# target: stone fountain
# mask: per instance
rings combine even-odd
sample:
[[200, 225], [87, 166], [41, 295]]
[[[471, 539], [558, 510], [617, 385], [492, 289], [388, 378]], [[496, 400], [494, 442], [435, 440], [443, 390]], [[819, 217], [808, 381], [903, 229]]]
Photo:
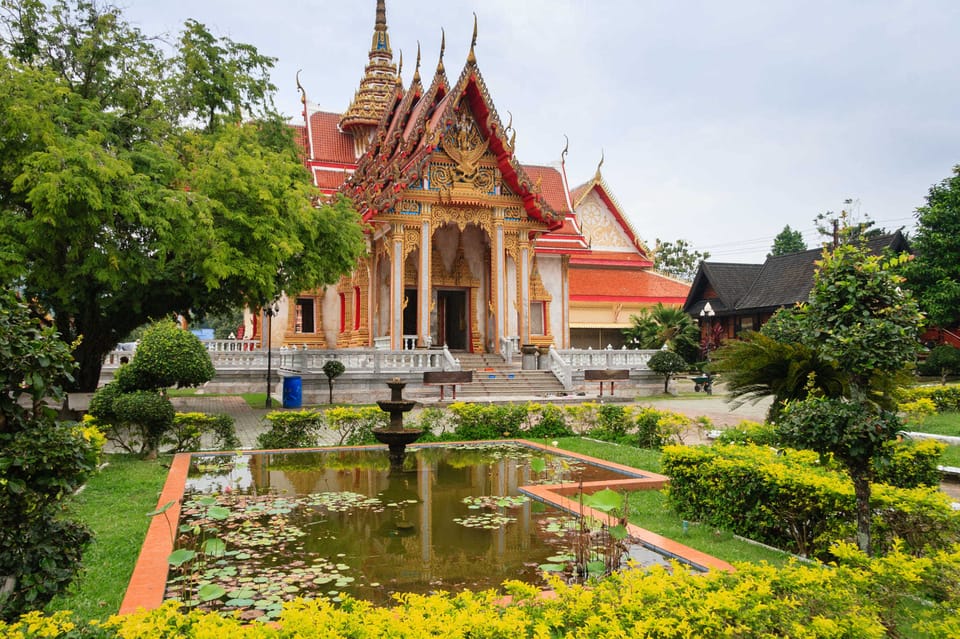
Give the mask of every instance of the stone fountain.
[[415, 441], [422, 435], [422, 431], [418, 429], [407, 429], [403, 427], [403, 414], [411, 410], [417, 402], [413, 400], [406, 400], [402, 398], [402, 391], [406, 384], [399, 378], [395, 378], [386, 383], [391, 390], [391, 398], [387, 400], [376, 401], [380, 409], [390, 414], [390, 425], [386, 428], [374, 429], [373, 434], [378, 441], [387, 445], [389, 449], [389, 456], [392, 470], [402, 469], [406, 446]]

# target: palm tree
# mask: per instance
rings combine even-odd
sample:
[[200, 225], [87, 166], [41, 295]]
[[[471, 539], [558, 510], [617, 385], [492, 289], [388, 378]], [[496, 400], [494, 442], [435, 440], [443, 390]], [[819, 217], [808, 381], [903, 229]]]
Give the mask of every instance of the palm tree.
[[774, 400], [767, 417], [768, 421], [775, 422], [787, 401], [805, 399], [813, 390], [824, 397], [842, 397], [848, 389], [843, 377], [834, 365], [821, 359], [814, 350], [802, 344], [781, 342], [757, 331], [743, 333], [740, 340], [728, 342], [714, 353], [709, 368], [710, 372], [721, 374], [734, 406], [772, 396]]
[[624, 331], [627, 343], [641, 349], [659, 349], [666, 345], [671, 350], [681, 355], [689, 362], [696, 357], [699, 350], [699, 330], [693, 319], [679, 307], [669, 306], [659, 303], [655, 306], [642, 309], [639, 315], [631, 315], [632, 326]]

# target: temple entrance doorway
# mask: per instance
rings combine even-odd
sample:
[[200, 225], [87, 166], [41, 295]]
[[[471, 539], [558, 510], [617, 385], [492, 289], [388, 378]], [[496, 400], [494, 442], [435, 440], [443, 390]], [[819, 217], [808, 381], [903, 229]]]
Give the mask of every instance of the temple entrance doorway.
[[414, 288], [409, 288], [404, 291], [405, 296], [402, 317], [402, 325], [403, 337], [418, 336], [417, 316], [418, 300], [418, 291]]
[[468, 351], [468, 342], [469, 328], [467, 306], [468, 299], [467, 290], [462, 289], [458, 290], [437, 290], [437, 313], [440, 344], [446, 344], [450, 350]]

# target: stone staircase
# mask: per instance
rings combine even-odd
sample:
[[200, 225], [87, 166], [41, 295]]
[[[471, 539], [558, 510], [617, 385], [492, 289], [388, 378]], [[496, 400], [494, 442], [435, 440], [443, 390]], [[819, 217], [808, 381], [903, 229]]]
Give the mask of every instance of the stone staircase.
[[[565, 392], [563, 386], [550, 370], [521, 370], [519, 359], [513, 364], [507, 364], [498, 354], [456, 353], [454, 355], [460, 362], [462, 370], [473, 370], [473, 384], [457, 386], [457, 400], [478, 401], [487, 401], [508, 400], [517, 398], [530, 399], [553, 397]], [[439, 388], [428, 387], [423, 390], [423, 397], [439, 397]], [[450, 396], [448, 387], [445, 397], [449, 400]]]

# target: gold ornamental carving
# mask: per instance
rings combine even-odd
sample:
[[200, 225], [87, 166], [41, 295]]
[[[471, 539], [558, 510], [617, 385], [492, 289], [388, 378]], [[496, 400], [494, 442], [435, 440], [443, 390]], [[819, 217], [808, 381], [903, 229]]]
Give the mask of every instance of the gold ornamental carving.
[[438, 229], [445, 224], [455, 224], [462, 233], [468, 224], [473, 224], [484, 230], [489, 237], [493, 237], [493, 229], [489, 210], [473, 207], [446, 206], [436, 205], [432, 207], [431, 228]]
[[458, 182], [472, 182], [480, 169], [479, 162], [487, 151], [487, 145], [475, 120], [466, 108], [459, 115], [456, 121], [448, 130], [441, 140], [441, 148], [455, 163], [455, 177]]
[[420, 247], [421, 237], [420, 229], [415, 228], [405, 228], [403, 235], [403, 259], [405, 260], [409, 255]]

